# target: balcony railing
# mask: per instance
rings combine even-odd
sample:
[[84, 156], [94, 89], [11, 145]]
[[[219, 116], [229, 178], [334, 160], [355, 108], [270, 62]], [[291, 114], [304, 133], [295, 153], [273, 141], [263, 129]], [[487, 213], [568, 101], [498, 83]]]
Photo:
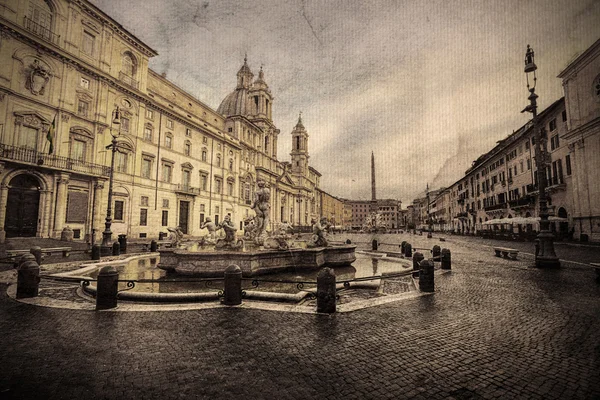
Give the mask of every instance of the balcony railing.
[[527, 206], [532, 205], [533, 203], [534, 198], [529, 196], [521, 198], [514, 200], [510, 200], [509, 203], [510, 208], [514, 209], [515, 208]]
[[200, 189], [195, 187], [190, 186], [185, 184], [177, 184], [177, 186], [176, 191], [182, 193], [196, 195], [200, 194]]
[[24, 24], [26, 29], [36, 35], [44, 39], [49, 42], [51, 42], [57, 45], [59, 44], [59, 40], [60, 36], [55, 34], [48, 28], [43, 26], [25, 16], [24, 20]]
[[37, 165], [54, 169], [71, 171], [89, 175], [102, 176], [110, 176], [110, 167], [90, 163], [83, 161], [70, 158], [47, 154], [30, 149], [0, 144], [0, 158], [32, 165]]
[[484, 207], [485, 211], [492, 211], [497, 210], [506, 209], [507, 205], [507, 203], [503, 203], [494, 205]]
[[130, 76], [122, 72], [119, 72], [119, 80], [120, 80], [124, 83], [136, 89], [139, 89], [139, 85], [138, 81], [137, 81]]

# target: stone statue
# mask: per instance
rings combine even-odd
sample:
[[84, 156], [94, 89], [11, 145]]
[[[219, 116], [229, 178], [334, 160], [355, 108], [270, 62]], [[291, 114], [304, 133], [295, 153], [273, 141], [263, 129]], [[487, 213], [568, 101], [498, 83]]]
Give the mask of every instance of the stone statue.
[[283, 222], [278, 225], [276, 230], [264, 241], [264, 248], [286, 250], [291, 247], [291, 243], [292, 236], [289, 234], [292, 232], [292, 228], [287, 222]]
[[314, 217], [310, 220], [313, 226], [313, 235], [307, 244], [307, 247], [327, 247], [328, 243], [325, 237], [325, 231], [328, 226], [327, 219], [324, 217], [320, 220]]
[[171, 242], [171, 247], [178, 247], [182, 240], [184, 236], [184, 234], [181, 229], [182, 228], [178, 226], [174, 228], [168, 227], [167, 229], [170, 233], [169, 238], [168, 238]]
[[243, 247], [243, 240], [239, 240], [236, 242], [235, 234], [237, 229], [231, 220], [230, 215], [226, 215], [221, 223], [218, 228], [225, 231], [225, 239], [219, 239], [216, 244], [217, 249], [225, 248], [232, 249], [237, 249]]
[[256, 228], [255, 219], [256, 218], [252, 217], [245, 220], [244, 221], [244, 239], [249, 240], [254, 240], [256, 236]]
[[262, 244], [266, 235], [266, 230], [269, 224], [270, 204], [270, 191], [268, 187], [266, 187], [264, 179], [258, 179], [257, 184], [258, 188], [255, 193], [255, 198], [252, 207], [256, 214], [255, 218], [256, 234], [255, 242], [258, 244]]
[[209, 234], [209, 239], [214, 241], [216, 237], [216, 232], [218, 228], [216, 224], [214, 223], [210, 217], [207, 217], [205, 221], [200, 228], [202, 229], [206, 228], [208, 230]]

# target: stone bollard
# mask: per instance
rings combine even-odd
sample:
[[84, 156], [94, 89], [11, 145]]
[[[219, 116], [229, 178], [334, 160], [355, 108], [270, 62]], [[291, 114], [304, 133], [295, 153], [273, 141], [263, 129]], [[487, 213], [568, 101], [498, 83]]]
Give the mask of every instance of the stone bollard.
[[348, 239], [344, 242], [349, 245], [352, 243], [350, 239]]
[[118, 243], [117, 241], [113, 243], [112, 248], [112, 255], [115, 256], [119, 256], [120, 254], [120, 248], [119, 241]]
[[34, 260], [27, 260], [20, 264], [18, 269], [17, 286], [16, 298], [25, 298], [36, 297], [38, 296], [40, 279], [39, 275], [40, 269], [38, 263]]
[[378, 249], [378, 243], [377, 239], [373, 239], [372, 242], [372, 249], [373, 251], [377, 251]]
[[229, 306], [240, 305], [242, 302], [242, 290], [241, 286], [242, 282], [242, 272], [240, 267], [233, 264], [226, 268], [224, 275], [224, 295], [222, 303]]
[[158, 244], [156, 240], [152, 240], [150, 244], [150, 252], [157, 252], [158, 246]]
[[413, 256], [413, 271], [414, 271], [412, 275], [415, 277], [419, 277], [419, 271], [420, 269], [419, 264], [423, 259], [424, 261], [424, 256], [423, 254], [419, 252], [415, 252]]
[[436, 245], [434, 246], [433, 247], [431, 253], [432, 253], [433, 261], [436, 262], [436, 261], [439, 262], [440, 260], [441, 250], [440, 246]]
[[318, 272], [317, 279], [317, 312], [322, 313], [336, 313], [336, 279], [334, 271], [332, 268], [325, 267]]
[[420, 268], [419, 277], [419, 287], [420, 291], [425, 292], [434, 292], [434, 263], [428, 260], [424, 260], [419, 263]]
[[32, 254], [30, 253], [29, 253], [21, 255], [19, 258], [14, 259], [13, 268], [17, 269], [18, 268], [24, 263], [27, 261], [36, 261], [36, 257]]
[[119, 234], [118, 237], [118, 241], [120, 248], [120, 252], [122, 253], [126, 253], [127, 251], [127, 235], [125, 234]]
[[405, 246], [405, 250], [404, 255], [406, 257], [412, 257], [412, 245], [409, 243], [408, 242]]
[[33, 246], [30, 250], [30, 252], [33, 256], [34, 255], [36, 261], [40, 266], [42, 263], [42, 251], [41, 247], [37, 246]]
[[441, 250], [441, 269], [448, 270], [452, 269], [451, 268], [451, 253], [449, 249], [445, 248]]
[[100, 245], [96, 244], [92, 246], [91, 253], [91, 259], [94, 260], [100, 260], [101, 256], [101, 249]]
[[113, 266], [105, 266], [99, 271], [97, 278], [96, 309], [97, 310], [109, 309], [117, 307], [118, 282], [119, 274]]
[[402, 241], [401, 246], [400, 244], [401, 253], [404, 254], [405, 252], [405, 247], [407, 243], [406, 241]]

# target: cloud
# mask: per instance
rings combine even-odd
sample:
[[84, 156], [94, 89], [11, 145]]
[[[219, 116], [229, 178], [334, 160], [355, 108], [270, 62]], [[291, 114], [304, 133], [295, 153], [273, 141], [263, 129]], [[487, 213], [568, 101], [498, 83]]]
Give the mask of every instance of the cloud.
[[214, 108], [235, 87], [236, 75], [246, 52], [252, 69], [256, 74], [261, 64], [274, 97], [274, 122], [281, 130], [278, 152], [281, 160], [287, 160], [291, 145], [290, 133], [301, 110], [309, 136], [310, 164], [322, 173], [322, 187], [332, 194], [352, 198], [370, 198], [370, 153], [376, 154], [378, 198], [401, 198], [406, 204], [430, 183], [431, 187], [448, 185], [460, 178], [471, 162], [527, 121], [527, 116], [519, 113], [527, 101], [523, 60], [526, 45], [530, 43], [537, 53], [539, 102], [542, 109], [562, 96], [561, 82], [555, 77], [576, 54], [584, 50], [600, 37], [600, 2], [592, 0], [475, 1], [454, 0], [351, 2], [339, 0], [258, 0], [241, 2], [232, 0], [175, 0], [167, 2], [160, 0], [93, 0], [97, 5], [161, 54], [151, 61], [151, 67]]

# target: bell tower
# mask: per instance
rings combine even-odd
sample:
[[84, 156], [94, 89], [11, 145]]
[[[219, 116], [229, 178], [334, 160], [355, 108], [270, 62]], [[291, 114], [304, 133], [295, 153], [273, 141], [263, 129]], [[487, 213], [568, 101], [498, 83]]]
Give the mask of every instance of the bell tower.
[[307, 175], [308, 171], [308, 161], [309, 157], [308, 150], [308, 138], [309, 136], [302, 122], [301, 115], [303, 113], [300, 113], [298, 121], [292, 132], [292, 142], [291, 161], [292, 173], [296, 175]]
[[264, 73], [261, 65], [258, 77], [254, 82], [249, 93], [249, 97], [251, 114], [256, 118], [265, 118], [270, 121], [272, 121], [272, 108], [273, 98], [270, 90], [264, 79]]

